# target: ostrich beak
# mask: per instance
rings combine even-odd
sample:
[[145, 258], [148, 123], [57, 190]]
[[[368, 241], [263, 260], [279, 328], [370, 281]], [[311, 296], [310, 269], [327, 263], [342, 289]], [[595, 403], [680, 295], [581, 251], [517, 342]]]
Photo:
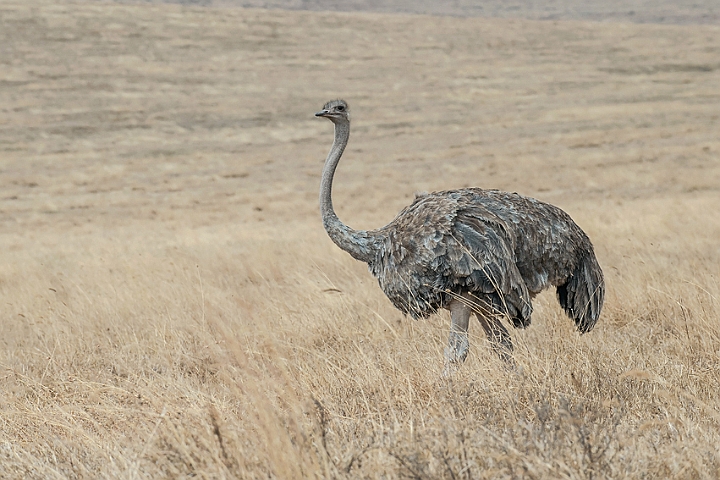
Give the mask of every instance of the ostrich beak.
[[330, 112], [327, 110], [323, 110], [314, 114], [317, 117], [321, 117], [325, 116]]

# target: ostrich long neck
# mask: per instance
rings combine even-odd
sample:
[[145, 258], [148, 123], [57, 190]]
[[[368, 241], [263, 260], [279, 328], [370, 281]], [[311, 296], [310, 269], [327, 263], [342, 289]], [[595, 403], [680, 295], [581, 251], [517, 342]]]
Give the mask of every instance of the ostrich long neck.
[[339, 122], [335, 124], [335, 135], [333, 144], [324, 165], [320, 189], [320, 208], [324, 226], [328, 234], [335, 244], [358, 260], [368, 263], [375, 258], [375, 247], [373, 243], [373, 235], [366, 231], [358, 231], [351, 228], [340, 221], [333, 208], [331, 196], [332, 184], [335, 171], [349, 138], [349, 122]]

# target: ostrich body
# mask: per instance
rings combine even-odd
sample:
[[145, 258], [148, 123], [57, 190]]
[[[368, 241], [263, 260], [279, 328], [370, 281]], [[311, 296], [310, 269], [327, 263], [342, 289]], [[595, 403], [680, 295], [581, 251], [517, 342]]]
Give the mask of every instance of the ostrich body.
[[419, 196], [387, 225], [376, 230], [366, 231], [355, 230], [342, 223], [332, 209], [331, 190], [335, 170], [349, 139], [350, 116], [347, 102], [336, 100], [327, 103], [315, 116], [329, 118], [335, 125], [335, 138], [323, 169], [320, 193], [320, 207], [325, 229], [332, 240], [356, 259], [365, 262], [394, 306], [415, 319], [424, 318], [444, 308], [451, 312], [451, 329], [448, 347], [445, 351], [446, 367], [462, 362], [467, 357], [469, 317], [475, 313], [493, 347], [502, 358], [511, 362], [512, 341], [500, 319], [506, 316], [517, 329], [530, 325], [532, 309], [531, 299], [547, 287], [555, 285], [559, 302], [581, 333], [590, 332], [599, 317], [604, 297], [603, 275], [588, 237], [564, 211], [552, 205], [513, 193], [473, 188], [436, 192]]

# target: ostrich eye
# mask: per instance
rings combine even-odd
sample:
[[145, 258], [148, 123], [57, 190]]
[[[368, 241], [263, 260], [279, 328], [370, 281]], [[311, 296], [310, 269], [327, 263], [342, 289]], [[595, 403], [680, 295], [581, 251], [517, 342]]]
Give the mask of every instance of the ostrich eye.
[[337, 106], [337, 110], [342, 112], [343, 111], [345, 110], [345, 107], [341, 105], [339, 106]]

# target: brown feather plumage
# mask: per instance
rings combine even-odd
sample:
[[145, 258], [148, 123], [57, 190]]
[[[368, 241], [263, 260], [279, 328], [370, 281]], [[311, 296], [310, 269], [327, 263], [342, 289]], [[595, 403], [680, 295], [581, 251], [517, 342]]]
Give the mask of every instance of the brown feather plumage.
[[568, 215], [557, 207], [515, 193], [470, 188], [425, 194], [400, 212], [390, 224], [368, 234], [381, 239], [375, 259], [369, 263], [371, 271], [388, 297], [398, 309], [416, 318], [422, 318], [446, 306], [450, 300], [463, 292], [471, 293], [508, 316], [516, 327], [529, 326], [532, 311], [531, 298], [550, 285], [567, 289], [568, 280], [576, 273], [581, 276], [587, 260], [591, 271], [592, 292], [579, 296], [591, 301], [588, 309], [578, 309], [574, 303], [568, 312], [583, 331], [589, 330], [598, 318], [603, 294], [602, 273], [596, 261], [590, 240]]

